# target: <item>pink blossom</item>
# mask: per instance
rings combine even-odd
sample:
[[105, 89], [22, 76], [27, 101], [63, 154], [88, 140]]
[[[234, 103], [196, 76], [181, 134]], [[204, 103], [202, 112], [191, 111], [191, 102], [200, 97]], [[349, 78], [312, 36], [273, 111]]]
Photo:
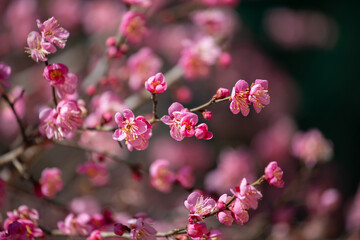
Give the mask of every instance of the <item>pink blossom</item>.
[[46, 41], [56, 45], [56, 46], [60, 48], [64, 48], [65, 46], [66, 40], [69, 36], [70, 35], [68, 31], [61, 27], [60, 26], [57, 20], [53, 17], [50, 18], [43, 23], [40, 22], [40, 20], [37, 20], [37, 25], [40, 31], [42, 36], [45, 40]]
[[163, 64], [161, 59], [148, 47], [141, 48], [137, 53], [130, 56], [127, 62], [127, 67], [129, 71], [130, 75], [129, 82], [130, 87], [134, 90], [138, 90], [143, 87], [146, 80], [150, 77], [158, 73]]
[[71, 73], [68, 73], [68, 69], [66, 65], [62, 64], [51, 64], [47, 66], [44, 69], [43, 75], [46, 80], [48, 80], [51, 86], [55, 87], [57, 95], [61, 98], [65, 98], [66, 94], [71, 94], [75, 93], [77, 85], [78, 79], [76, 75]]
[[268, 181], [270, 185], [281, 188], [284, 186], [284, 182], [282, 178], [283, 174], [283, 172], [281, 168], [279, 167], [278, 166], [277, 162], [273, 161], [274, 162], [270, 162], [265, 169], [265, 177], [266, 181]]
[[203, 236], [209, 232], [209, 231], [206, 226], [205, 222], [197, 222], [193, 224], [188, 224], [187, 227], [187, 234], [194, 239], [202, 239]]
[[56, 52], [56, 48], [50, 43], [45, 41], [44, 40], [38, 32], [34, 31], [30, 32], [27, 38], [27, 39], [28, 48], [26, 48], [25, 52], [29, 54], [32, 59], [37, 62], [42, 61], [47, 61], [47, 57], [46, 57], [48, 54]]
[[76, 131], [78, 127], [82, 126], [83, 120], [82, 111], [80, 107], [76, 101], [72, 100], [63, 100], [58, 103], [56, 110], [57, 114], [56, 123], [62, 128], [65, 133], [72, 133]]
[[167, 88], [167, 84], [165, 81], [164, 75], [161, 73], [157, 73], [157, 74], [151, 77], [145, 82], [145, 86], [146, 90], [150, 92], [150, 93], [157, 94], [163, 93]]
[[240, 225], [244, 225], [245, 223], [249, 221], [249, 216], [248, 212], [245, 208], [245, 206], [241, 200], [237, 198], [233, 201], [233, 202], [230, 207], [231, 212], [233, 213], [232, 215], [236, 223]]
[[222, 99], [228, 97], [230, 94], [228, 89], [224, 88], [219, 88], [216, 93], [213, 97], [215, 99]]
[[208, 127], [205, 123], [201, 123], [203, 124], [200, 124], [196, 127], [195, 132], [195, 137], [198, 139], [203, 139], [208, 140], [212, 139], [213, 135], [213, 133], [209, 131], [208, 132]]
[[300, 132], [296, 133], [292, 141], [292, 151], [293, 155], [299, 158], [304, 162], [309, 167], [315, 166], [314, 165], [319, 162], [324, 162], [330, 160], [333, 154], [333, 149], [331, 141], [325, 139], [321, 132], [317, 129], [312, 129], [304, 133]]
[[224, 67], [222, 68], [227, 68], [231, 65], [232, 61], [232, 59], [231, 55], [227, 52], [222, 52], [220, 56], [219, 57], [218, 62], [219, 66]]
[[61, 170], [57, 168], [47, 168], [42, 171], [42, 173], [41, 177], [39, 181], [41, 186], [41, 191], [43, 195], [49, 198], [54, 198], [57, 192], [61, 191], [63, 187], [63, 183], [61, 177]]
[[225, 211], [221, 211], [216, 214], [218, 215], [216, 215], [220, 223], [225, 224], [223, 225], [231, 226], [233, 221], [234, 221], [233, 217], [232, 216], [232, 212], [228, 210], [223, 210]]
[[92, 231], [90, 235], [86, 240], [101, 240], [105, 239], [101, 236], [101, 232], [99, 230], [95, 230], [93, 231]]
[[221, 151], [218, 162], [218, 165], [216, 169], [208, 173], [205, 179], [205, 186], [208, 191], [214, 191], [218, 193], [222, 193], [226, 191], [240, 182], [244, 177], [252, 181], [256, 179], [254, 174], [255, 168], [254, 163], [254, 159], [247, 148], [241, 147], [236, 149], [226, 149]]
[[102, 186], [108, 183], [109, 178], [108, 173], [108, 171], [105, 165], [93, 162], [87, 162], [77, 167], [77, 172], [80, 174], [87, 174], [91, 181], [95, 186]]
[[186, 188], [188, 189], [193, 187], [195, 182], [195, 178], [192, 167], [190, 166], [183, 166], [178, 172], [176, 177], [178, 182], [181, 187]]
[[119, 28], [121, 33], [125, 35], [128, 40], [132, 43], [139, 43], [144, 38], [148, 31], [148, 29], [146, 25], [146, 16], [142, 13], [132, 11], [128, 11], [130, 12], [125, 13], [122, 19], [122, 21]]
[[[4, 62], [0, 62], [0, 87], [9, 87], [12, 85], [6, 80], [8, 80], [11, 73], [11, 67], [5, 63]], [[0, 92], [0, 97], [1, 95], [1, 90]]]
[[39, 126], [39, 130], [42, 135], [45, 135], [48, 139], [52, 139], [53, 138], [58, 140], [62, 140], [64, 138], [65, 134], [61, 127], [58, 125], [56, 121], [57, 113], [55, 109], [48, 108], [44, 108], [40, 113], [39, 116], [40, 122]]
[[185, 207], [190, 211], [190, 216], [196, 217], [200, 219], [204, 216], [210, 213], [215, 209], [216, 205], [216, 201], [210, 197], [204, 198], [204, 196], [199, 194], [198, 192], [192, 192], [184, 203]]
[[87, 225], [90, 219], [90, 217], [88, 214], [84, 213], [77, 215], [77, 216], [72, 213], [70, 213], [65, 219], [64, 221], [60, 221], [56, 224], [61, 232], [70, 235], [76, 235], [80, 234], [81, 235], [85, 235], [89, 234], [90, 230], [90, 229], [89, 225]]
[[33, 222], [27, 219], [19, 219], [19, 220], [12, 222], [9, 226], [7, 230], [8, 230], [7, 238], [4, 239], [9, 240], [33, 240], [36, 238], [40, 237], [44, 237], [44, 234], [41, 229], [36, 227]]
[[148, 218], [139, 217], [139, 218], [130, 219], [128, 222], [129, 226], [131, 230], [130, 235], [130, 239], [133, 240], [156, 240], [156, 235], [157, 231], [152, 227], [152, 223], [150, 219]]
[[237, 114], [241, 111], [242, 115], [246, 117], [249, 113], [250, 108], [249, 107], [250, 102], [248, 98], [249, 98], [249, 90], [248, 88], [249, 86], [247, 82], [243, 80], [238, 80], [234, 87], [233, 87], [231, 95], [231, 100], [230, 109], [232, 113]]
[[170, 170], [169, 167], [170, 164], [168, 160], [163, 159], [159, 159], [152, 163], [149, 170], [151, 179], [151, 185], [158, 190], [162, 192], [167, 193], [171, 191], [171, 189], [172, 185], [176, 178], [175, 173]]
[[206, 110], [202, 112], [202, 114], [204, 118], [204, 119], [209, 120], [211, 120], [213, 118], [213, 114], [212, 111]]
[[249, 101], [253, 103], [253, 106], [256, 112], [259, 113], [264, 106], [264, 105], [268, 105], [270, 102], [270, 97], [268, 93], [268, 81], [266, 80], [257, 79], [256, 81], [255, 79], [255, 84], [252, 84], [249, 94]]
[[230, 189], [233, 194], [239, 199], [245, 210], [246, 209], [250, 209], [248, 208], [256, 209], [258, 205], [258, 199], [262, 198], [262, 196], [261, 192], [257, 190], [253, 185], [248, 184], [246, 178], [243, 178], [240, 185], [235, 187], [235, 190], [231, 189]]
[[124, 225], [119, 223], [115, 223], [117, 224], [114, 224], [114, 233], [119, 236], [122, 236], [125, 232], [127, 229], [128, 228]]
[[166, 115], [161, 118], [161, 121], [166, 124], [170, 126], [170, 133], [171, 137], [178, 141], [181, 141], [186, 136], [192, 137], [195, 133], [194, 126], [197, 122], [198, 118], [196, 114], [190, 112], [186, 109], [180, 104], [181, 103], [176, 102], [169, 107], [168, 111], [169, 115]]
[[29, 220], [35, 223], [36, 224], [39, 219], [39, 215], [37, 210], [36, 209], [32, 209], [25, 205], [21, 205], [16, 209], [11, 212], [7, 212], [7, 214], [8, 218], [4, 221], [4, 228], [7, 229], [8, 229], [9, 225], [13, 222], [21, 219], [25, 220]]
[[151, 4], [151, 0], [124, 0], [122, 1], [128, 4], [135, 5], [136, 5], [144, 7], [149, 7]]
[[128, 109], [123, 110], [123, 115], [119, 112], [115, 114], [115, 120], [119, 128], [114, 132], [113, 137], [114, 140], [119, 141], [126, 140], [126, 144], [129, 144], [130, 151], [134, 147], [135, 149], [142, 150], [146, 148], [148, 144], [148, 140], [151, 136], [151, 132], [148, 130], [151, 130], [150, 126], [144, 117], [140, 116], [135, 119], [133, 112]]

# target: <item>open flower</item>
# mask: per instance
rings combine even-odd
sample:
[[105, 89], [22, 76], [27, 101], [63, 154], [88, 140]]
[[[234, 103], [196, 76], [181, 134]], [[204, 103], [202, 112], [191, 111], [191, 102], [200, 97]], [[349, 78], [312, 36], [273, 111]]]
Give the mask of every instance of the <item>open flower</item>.
[[190, 216], [193, 216], [202, 219], [202, 217], [210, 213], [215, 209], [216, 205], [216, 201], [210, 197], [204, 198], [204, 196], [196, 192], [194, 192], [189, 195], [187, 199], [184, 203], [185, 207], [190, 211]]
[[159, 159], [157, 160], [151, 164], [149, 171], [150, 171], [151, 181], [151, 185], [158, 190], [162, 192], [167, 193], [171, 191], [171, 188], [173, 183], [176, 179], [176, 177], [175, 173], [170, 170], [169, 167], [170, 164], [168, 160], [163, 159]]
[[148, 218], [139, 217], [139, 218], [130, 219], [128, 222], [129, 226], [131, 230], [130, 235], [130, 239], [135, 240], [156, 240], [156, 235], [157, 231], [152, 227], [151, 220]]
[[262, 198], [262, 196], [261, 192], [257, 190], [253, 185], [248, 184], [246, 178], [243, 178], [240, 185], [235, 187], [235, 190], [231, 189], [230, 190], [240, 201], [244, 209], [250, 209], [248, 208], [256, 209], [258, 205], [258, 199]]
[[41, 191], [43, 195], [49, 198], [54, 198], [57, 192], [61, 191], [63, 187], [63, 183], [61, 177], [61, 170], [57, 168], [47, 168], [42, 171], [42, 174], [40, 179]]
[[268, 91], [268, 81], [266, 80], [257, 79], [254, 84], [252, 84], [249, 94], [249, 101], [253, 103], [253, 106], [256, 112], [259, 113], [264, 107], [264, 105], [268, 105], [270, 102], [270, 97]]
[[50, 43], [45, 41], [39, 33], [35, 31], [33, 31], [28, 34], [27, 40], [28, 48], [26, 48], [25, 52], [29, 54], [32, 59], [37, 62], [42, 61], [47, 61], [47, 59], [46, 55], [56, 52], [56, 48]]
[[122, 19], [122, 21], [120, 27], [120, 32], [126, 36], [128, 40], [132, 43], [139, 43], [145, 36], [147, 34], [146, 17], [143, 13], [133, 12], [135, 11], [130, 11], [126, 13], [125, 13]]
[[248, 87], [249, 87], [248, 83], [244, 80], [238, 80], [232, 90], [231, 97], [230, 109], [232, 113], [237, 114], [241, 111], [241, 112], [243, 116], [247, 116], [249, 113], [250, 108], [249, 107], [250, 102], [248, 99], [249, 95], [249, 91]]
[[40, 20], [37, 20], [37, 25], [39, 29], [41, 32], [42, 37], [48, 42], [54, 44], [58, 47], [60, 48], [64, 48], [65, 46], [66, 40], [69, 36], [70, 35], [68, 31], [61, 27], [60, 26], [57, 20], [53, 17], [50, 18], [43, 23], [40, 22]]

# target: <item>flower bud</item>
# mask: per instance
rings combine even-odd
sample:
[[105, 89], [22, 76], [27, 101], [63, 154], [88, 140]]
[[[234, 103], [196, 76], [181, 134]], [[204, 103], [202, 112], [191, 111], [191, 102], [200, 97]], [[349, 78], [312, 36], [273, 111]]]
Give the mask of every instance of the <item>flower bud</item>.
[[230, 94], [228, 89], [224, 88], [219, 88], [216, 93], [213, 97], [215, 99], [222, 99], [228, 97]]
[[211, 120], [213, 117], [213, 113], [211, 111], [207, 110], [206, 110], [202, 112], [202, 114], [204, 118], [204, 119], [209, 120]]

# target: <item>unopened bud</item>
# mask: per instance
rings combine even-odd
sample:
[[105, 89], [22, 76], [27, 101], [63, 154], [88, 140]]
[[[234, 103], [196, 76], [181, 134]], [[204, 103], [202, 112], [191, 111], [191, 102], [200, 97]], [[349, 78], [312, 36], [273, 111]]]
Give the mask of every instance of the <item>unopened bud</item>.
[[230, 94], [229, 90], [225, 88], [219, 88], [216, 93], [213, 97], [215, 99], [222, 99], [228, 97]]
[[204, 119], [209, 120], [211, 120], [213, 117], [213, 113], [211, 111], [207, 110], [206, 110], [202, 112], [202, 114], [204, 118]]

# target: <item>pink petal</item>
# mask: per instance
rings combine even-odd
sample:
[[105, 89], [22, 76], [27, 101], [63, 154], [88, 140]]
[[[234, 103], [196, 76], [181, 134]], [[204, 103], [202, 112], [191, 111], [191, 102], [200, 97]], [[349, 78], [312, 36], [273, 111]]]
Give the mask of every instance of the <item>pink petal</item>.
[[244, 80], [238, 80], [236, 84], [235, 83], [235, 88], [237, 92], [245, 91], [249, 86], [247, 82]]

